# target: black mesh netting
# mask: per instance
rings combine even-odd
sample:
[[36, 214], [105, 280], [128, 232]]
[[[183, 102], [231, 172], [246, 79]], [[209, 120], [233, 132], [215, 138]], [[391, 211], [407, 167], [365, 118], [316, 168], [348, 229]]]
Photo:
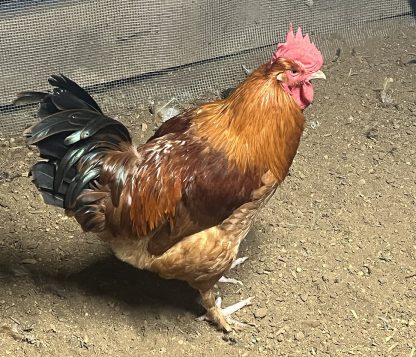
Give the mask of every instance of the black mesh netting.
[[207, 94], [216, 95], [223, 89], [234, 85], [244, 78], [243, 64], [250, 69], [256, 67], [269, 57], [277, 42], [283, 40], [289, 24], [300, 25], [310, 34], [328, 61], [343, 44], [358, 44], [367, 37], [380, 33], [398, 23], [414, 23], [414, 11], [411, 0], [361, 1], [357, 0], [281, 0], [183, 1], [173, 0], [143, 1], [121, 0], [16, 0], [0, 2], [0, 133], [4, 135], [16, 133], [33, 120], [33, 109], [15, 108], [10, 104], [17, 92], [24, 90], [43, 90], [48, 88], [46, 79], [52, 73], [64, 73], [92, 92], [100, 93], [100, 102], [105, 109], [114, 110], [133, 105], [143, 109], [151, 101], [175, 98], [180, 102], [188, 102]]

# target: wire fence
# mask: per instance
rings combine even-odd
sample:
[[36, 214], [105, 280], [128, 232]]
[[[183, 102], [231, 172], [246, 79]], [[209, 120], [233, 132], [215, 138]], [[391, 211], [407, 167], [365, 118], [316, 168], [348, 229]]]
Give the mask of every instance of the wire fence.
[[234, 86], [244, 78], [243, 65], [252, 70], [268, 58], [278, 42], [283, 40], [289, 24], [300, 25], [309, 33], [329, 62], [343, 47], [358, 45], [369, 37], [384, 33], [394, 26], [415, 23], [415, 11], [412, 0], [387, 0], [383, 1], [337, 0], [233, 0], [229, 1], [209, 0], [166, 0], [144, 1], [114, 0], [15, 0], [0, 2], [0, 136], [15, 134], [34, 121], [33, 108], [15, 108], [11, 103], [18, 91], [49, 89], [46, 80], [51, 73], [64, 73], [93, 93], [99, 93], [101, 106], [106, 110], [115, 111], [133, 107], [137, 110], [146, 110], [148, 103], [172, 99], [186, 103], [202, 97], [215, 97], [226, 88]]

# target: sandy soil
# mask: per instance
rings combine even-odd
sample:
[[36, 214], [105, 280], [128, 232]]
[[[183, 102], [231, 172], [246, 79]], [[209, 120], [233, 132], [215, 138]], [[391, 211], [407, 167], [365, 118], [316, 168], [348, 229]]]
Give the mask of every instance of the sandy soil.
[[[59, 210], [45, 206], [27, 176], [28, 169], [35, 160], [35, 152], [25, 147], [20, 138], [0, 140], [0, 356], [151, 356], [155, 355], [230, 356], [416, 356], [416, 169], [415, 141], [416, 129], [416, 30], [407, 28], [385, 37], [372, 39], [365, 46], [352, 50], [342, 49], [340, 57], [324, 66], [328, 81], [316, 82], [316, 101], [307, 111], [307, 128], [290, 175], [264, 210], [241, 249], [241, 255], [250, 259], [228, 275], [243, 280], [244, 286], [219, 286], [225, 305], [253, 295], [253, 305], [237, 313], [237, 318], [250, 325], [242, 331], [224, 335], [208, 324], [195, 319], [202, 311], [197, 302], [197, 294], [183, 282], [163, 280], [152, 274], [136, 270], [116, 260], [108, 249], [92, 235], [83, 235], [76, 224]], [[141, 140], [150, 135], [155, 125], [150, 115], [138, 114], [133, 109], [117, 114]], [[381, 92], [386, 78], [393, 78], [386, 92]]]

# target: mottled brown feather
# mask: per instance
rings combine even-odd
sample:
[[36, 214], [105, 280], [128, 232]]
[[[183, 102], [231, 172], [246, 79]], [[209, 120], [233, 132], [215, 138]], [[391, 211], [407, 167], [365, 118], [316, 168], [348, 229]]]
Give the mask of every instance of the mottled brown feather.
[[[254, 172], [249, 175], [242, 175], [236, 165], [228, 161], [223, 153], [209, 148], [209, 144], [202, 142], [191, 134], [179, 134], [174, 133], [163, 136], [155, 142], [148, 142], [139, 152], [150, 150], [150, 157], [144, 161], [136, 176], [136, 187], [132, 199], [132, 221], [137, 229], [137, 234], [141, 236], [151, 235], [155, 237], [149, 244], [150, 251], [156, 254], [164, 251], [183, 237], [216, 225], [220, 223], [225, 219], [241, 204], [251, 199], [251, 193], [260, 183], [260, 176]], [[163, 155], [157, 155], [159, 145], [163, 149]], [[167, 145], [172, 145], [172, 150], [166, 150]]]
[[149, 138], [147, 142], [149, 142], [155, 139], [163, 136], [170, 133], [185, 133], [190, 127], [193, 116], [193, 110], [191, 109], [179, 114], [172, 118], [162, 123], [160, 127], [156, 130], [154, 134]]

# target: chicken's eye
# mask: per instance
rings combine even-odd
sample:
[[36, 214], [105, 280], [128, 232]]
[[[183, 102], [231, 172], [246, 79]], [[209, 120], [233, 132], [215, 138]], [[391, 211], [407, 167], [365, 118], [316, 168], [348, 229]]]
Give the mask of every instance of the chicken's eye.
[[296, 75], [300, 72], [296, 69], [291, 69], [291, 71], [290, 71], [292, 75]]

